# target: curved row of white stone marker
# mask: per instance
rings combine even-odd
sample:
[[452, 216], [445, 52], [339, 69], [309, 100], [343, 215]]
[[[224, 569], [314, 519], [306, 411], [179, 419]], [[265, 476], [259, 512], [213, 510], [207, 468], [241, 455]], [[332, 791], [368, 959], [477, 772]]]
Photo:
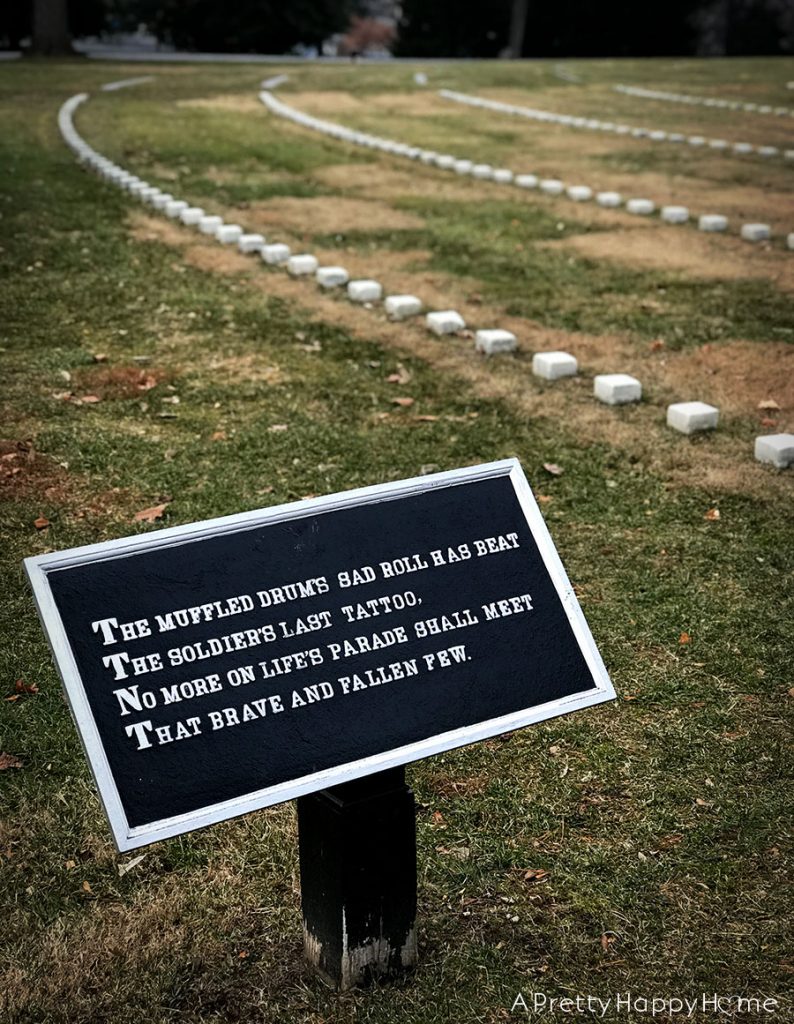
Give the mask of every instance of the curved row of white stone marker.
[[711, 97], [704, 97], [688, 94], [656, 90], [618, 83], [613, 86], [614, 91], [635, 97], [656, 100], [673, 102], [690, 105], [700, 105], [710, 107], [784, 117], [794, 117], [794, 109], [787, 107]]
[[[535, 189], [544, 194], [567, 198], [577, 202], [595, 200], [601, 207], [614, 208], [623, 206], [631, 214], [649, 216], [657, 212], [657, 203], [646, 198], [631, 198], [624, 201], [624, 197], [617, 191], [597, 191], [586, 185], [567, 185], [557, 178], [543, 178], [531, 173], [515, 174], [511, 170], [456, 157], [447, 153], [441, 153], [352, 129], [302, 112], [279, 100], [270, 91], [264, 90], [260, 93], [260, 99], [271, 112], [300, 125], [345, 142], [418, 161], [445, 170], [500, 184], [506, 184], [525, 189]], [[687, 224], [691, 218], [690, 210], [684, 205], [664, 205], [659, 212], [661, 219], [669, 224]], [[720, 214], [702, 214], [697, 221], [698, 230], [709, 232], [726, 232], [729, 224], [728, 218]], [[752, 223], [741, 226], [740, 234], [743, 239], [755, 242], [770, 239], [772, 235], [770, 226], [763, 223]], [[787, 247], [794, 251], [794, 231], [787, 236]]]
[[731, 143], [724, 139], [632, 126], [622, 123], [559, 113], [520, 105], [507, 103], [441, 88], [438, 93], [441, 97], [458, 103], [542, 122], [651, 141], [684, 144], [697, 148], [706, 148], [714, 151], [744, 155], [752, 154], [767, 158], [783, 156], [787, 160], [794, 161], [794, 149], [781, 150], [778, 146], [770, 145], [757, 146], [747, 142]]
[[[64, 139], [80, 159], [103, 177], [169, 217], [195, 227], [223, 244], [236, 244], [242, 253], [258, 253], [266, 264], [285, 267], [293, 277], [311, 277], [324, 289], [345, 286], [350, 301], [370, 306], [383, 298], [383, 288], [379, 281], [368, 279], [350, 280], [347, 270], [340, 266], [321, 266], [313, 253], [293, 254], [285, 243], [268, 243], [262, 234], [245, 232], [240, 225], [225, 223], [222, 217], [210, 214], [151, 185], [104, 157], [83, 140], [74, 127], [73, 112], [89, 97], [84, 92], [66, 101], [60, 109], [58, 123]], [[667, 424], [686, 434], [717, 427], [719, 411], [699, 401], [669, 405], [667, 412]], [[611, 406], [639, 401], [642, 394], [641, 382], [625, 374], [602, 374], [594, 377], [594, 396]], [[564, 352], [538, 352], [533, 355], [532, 370], [535, 375], [550, 381], [577, 374], [578, 368], [576, 357]], [[756, 441], [756, 458], [783, 467], [794, 462], [794, 434], [760, 437]], [[475, 331], [475, 348], [487, 355], [516, 350], [516, 335], [501, 329], [480, 329]], [[466, 329], [465, 321], [455, 310], [427, 312], [425, 321], [428, 330], [439, 336], [456, 334]], [[390, 320], [403, 320], [420, 314], [424, 308], [422, 301], [413, 295], [388, 295], [383, 304]]]

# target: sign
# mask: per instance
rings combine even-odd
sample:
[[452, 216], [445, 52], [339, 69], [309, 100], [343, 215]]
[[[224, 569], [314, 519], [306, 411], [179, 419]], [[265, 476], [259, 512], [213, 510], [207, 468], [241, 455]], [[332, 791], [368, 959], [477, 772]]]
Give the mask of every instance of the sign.
[[509, 460], [206, 521], [28, 559], [26, 565], [41, 616], [119, 850], [126, 850], [613, 698], [614, 690], [518, 461]]

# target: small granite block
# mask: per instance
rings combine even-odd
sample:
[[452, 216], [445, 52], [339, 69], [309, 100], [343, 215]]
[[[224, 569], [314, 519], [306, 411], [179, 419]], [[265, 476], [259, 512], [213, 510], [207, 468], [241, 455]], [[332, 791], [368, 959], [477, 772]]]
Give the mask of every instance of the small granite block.
[[500, 168], [493, 171], [492, 178], [496, 183], [510, 183], [513, 179], [513, 172], [508, 169]]
[[539, 180], [537, 176], [533, 174], [521, 174], [514, 177], [514, 184], [522, 188], [538, 188]]
[[627, 212], [639, 215], [649, 215], [653, 213], [655, 209], [655, 203], [649, 199], [639, 198], [629, 199], [626, 205]]
[[187, 208], [189, 204], [183, 200], [170, 200], [165, 205], [163, 209], [164, 213], [170, 218], [177, 218], [183, 210]]
[[297, 254], [289, 257], [287, 264], [287, 272], [294, 277], [312, 275], [318, 270], [319, 262], [316, 257], [310, 254]]
[[197, 225], [203, 216], [205, 216], [205, 212], [202, 208], [196, 207], [187, 207], [180, 212], [179, 219], [186, 225]]
[[488, 164], [476, 164], [472, 166], [470, 173], [474, 178], [486, 180], [493, 178], [493, 167]]
[[360, 279], [349, 282], [347, 286], [347, 294], [351, 301], [359, 303], [366, 303], [379, 301], [382, 296], [382, 287], [380, 283], [374, 280], [368, 279]]
[[603, 207], [610, 208], [619, 207], [622, 203], [622, 196], [620, 193], [612, 191], [601, 191], [596, 196], [596, 200], [597, 204]]
[[666, 222], [672, 224], [677, 224], [686, 223], [689, 219], [689, 210], [686, 206], [668, 205], [661, 208], [661, 219]]
[[642, 388], [640, 382], [635, 378], [626, 374], [605, 374], [594, 377], [594, 394], [596, 398], [606, 404], [613, 405], [623, 404], [640, 401], [642, 394]]
[[270, 265], [280, 265], [286, 263], [290, 256], [290, 249], [286, 244], [280, 243], [265, 244], [261, 250], [261, 255], [264, 262]]
[[564, 186], [563, 182], [557, 179], [544, 179], [539, 182], [540, 190], [546, 194], [555, 196], [562, 194], [564, 190]]
[[258, 233], [251, 233], [247, 234], [242, 234], [238, 240], [238, 248], [240, 252], [245, 254], [252, 253], [260, 253], [265, 243], [265, 239], [263, 235]]
[[777, 156], [780, 151], [778, 147], [770, 145], [762, 145], [757, 148], [757, 153], [763, 157], [770, 157]]
[[467, 159], [460, 159], [455, 161], [454, 166], [455, 171], [460, 174], [469, 174], [474, 166], [472, 161]]
[[562, 351], [536, 352], [532, 361], [532, 373], [546, 380], [555, 380], [563, 377], [576, 375], [578, 368], [578, 364], [576, 358], [568, 353]]
[[794, 434], [783, 433], [779, 434], [758, 436], [755, 441], [755, 456], [756, 460], [774, 465], [778, 468], [786, 468], [794, 464]]
[[426, 317], [426, 325], [431, 331], [439, 336], [456, 332], [465, 329], [465, 322], [461, 316], [455, 311], [449, 311], [429, 312]]
[[722, 215], [712, 214], [710, 215], [701, 215], [698, 221], [698, 229], [705, 232], [717, 232], [726, 231], [728, 224], [728, 218]]
[[151, 203], [155, 197], [161, 194], [160, 190], [156, 187], [150, 186], [138, 193], [140, 199], [145, 202]]
[[435, 162], [436, 166], [442, 169], [448, 170], [454, 167], [456, 160], [454, 156], [447, 154], [437, 155]]
[[240, 225], [232, 224], [222, 224], [216, 229], [215, 236], [218, 241], [224, 244], [234, 244], [238, 242], [243, 233], [243, 229]]
[[393, 320], [399, 320], [419, 314], [422, 310], [422, 303], [420, 299], [412, 295], [393, 295], [387, 297], [385, 301], [385, 310], [389, 318]]
[[670, 404], [667, 408], [667, 425], [685, 434], [691, 434], [695, 432], [713, 429], [717, 428], [719, 417], [719, 410], [715, 407], [699, 401]]
[[156, 209], [160, 210], [164, 209], [165, 205], [174, 198], [172, 194], [165, 192], [161, 192], [151, 199], [151, 205]]
[[517, 340], [514, 334], [506, 330], [500, 329], [477, 330], [475, 337], [475, 349], [489, 355], [513, 351], [517, 348]]
[[346, 284], [349, 280], [349, 275], [345, 268], [338, 266], [324, 266], [318, 268], [315, 275], [316, 281], [324, 288], [331, 288], [340, 286]]
[[687, 140], [688, 144], [694, 147], [700, 147], [704, 146], [706, 141], [704, 137], [695, 135], [696, 136], [690, 136]]
[[729, 149], [729, 144], [726, 140], [718, 139], [713, 139], [708, 142], [709, 147], [715, 150], [723, 151]]
[[733, 152], [739, 154], [744, 154], [753, 153], [754, 147], [752, 144], [744, 142], [738, 142], [733, 145]]
[[769, 225], [761, 223], [750, 223], [742, 225], [740, 233], [742, 239], [749, 241], [755, 242], [769, 239], [771, 235], [771, 230]]
[[218, 215], [208, 215], [201, 218], [198, 223], [199, 231], [205, 234], [214, 235], [223, 222], [222, 217]]
[[787, 248], [790, 250], [794, 250], [794, 232], [787, 234]]
[[579, 202], [587, 201], [591, 199], [593, 195], [592, 189], [590, 187], [582, 185], [568, 187], [567, 192], [568, 197], [573, 200]]

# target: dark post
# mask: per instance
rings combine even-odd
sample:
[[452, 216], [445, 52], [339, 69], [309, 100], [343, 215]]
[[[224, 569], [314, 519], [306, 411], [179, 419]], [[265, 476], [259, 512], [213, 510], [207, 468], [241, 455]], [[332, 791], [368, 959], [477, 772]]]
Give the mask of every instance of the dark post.
[[402, 766], [330, 788], [298, 799], [299, 847], [305, 955], [327, 983], [342, 991], [375, 979], [395, 979], [416, 966], [416, 827], [414, 795], [406, 783]]

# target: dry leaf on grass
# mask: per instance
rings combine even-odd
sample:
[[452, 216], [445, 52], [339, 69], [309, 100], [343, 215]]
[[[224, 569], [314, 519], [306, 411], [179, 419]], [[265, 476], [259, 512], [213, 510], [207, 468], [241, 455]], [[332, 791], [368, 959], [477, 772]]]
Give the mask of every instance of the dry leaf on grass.
[[2, 752], [4, 753], [0, 753], [0, 771], [12, 768], [22, 768], [23, 764], [21, 760], [14, 755]]
[[780, 406], [774, 399], [766, 399], [759, 402], [757, 408], [763, 411], [780, 411]]
[[686, 632], [681, 632], [679, 639], [679, 645], [685, 645], [690, 643], [691, 639], [690, 635]]
[[94, 404], [98, 403], [102, 401], [101, 397], [95, 394], [89, 394], [78, 397], [77, 401], [82, 404]]
[[528, 869], [524, 874], [524, 880], [528, 882], [536, 882], [544, 880], [548, 877], [548, 872], [544, 869], [537, 868], [535, 869]]
[[268, 432], [273, 433], [278, 433], [283, 432], [288, 430], [288, 424], [274, 424], [268, 427]]
[[51, 525], [49, 520], [45, 516], [41, 516], [34, 520], [33, 524], [37, 531], [41, 531], [47, 529]]
[[412, 378], [412, 374], [408, 371], [405, 368], [402, 364], [398, 364], [397, 371], [391, 374], [387, 377], [387, 382], [391, 383], [395, 383], [403, 385], [409, 383]]
[[704, 519], [708, 521], [718, 521], [720, 518], [720, 512], [718, 508], [713, 508], [705, 512]]
[[550, 474], [554, 476], [559, 476], [564, 472], [562, 468], [558, 465], [553, 463], [544, 463], [543, 468]]
[[409, 407], [413, 405], [415, 401], [414, 398], [408, 397], [400, 397], [392, 399], [392, 403], [401, 407]]
[[133, 518], [135, 522], [154, 522], [162, 517], [170, 502], [165, 503], [142, 510], [136, 513]]

